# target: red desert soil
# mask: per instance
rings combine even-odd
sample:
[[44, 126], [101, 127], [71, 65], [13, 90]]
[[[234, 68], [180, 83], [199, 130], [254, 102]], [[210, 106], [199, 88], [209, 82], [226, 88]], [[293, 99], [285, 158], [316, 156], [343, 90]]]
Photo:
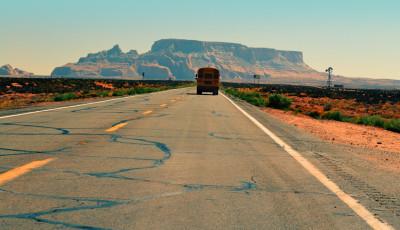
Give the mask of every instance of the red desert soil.
[[295, 115], [290, 112], [267, 108], [263, 108], [264, 111], [272, 115], [285, 122], [319, 137], [325, 141], [335, 143], [355, 146], [372, 149], [396, 153], [396, 154], [369, 155], [365, 154], [363, 157], [381, 164], [385, 168], [389, 168], [400, 173], [400, 150], [399, 146], [400, 142], [400, 134], [375, 127], [353, 124], [345, 122], [341, 122], [330, 120], [317, 120], [304, 115]]

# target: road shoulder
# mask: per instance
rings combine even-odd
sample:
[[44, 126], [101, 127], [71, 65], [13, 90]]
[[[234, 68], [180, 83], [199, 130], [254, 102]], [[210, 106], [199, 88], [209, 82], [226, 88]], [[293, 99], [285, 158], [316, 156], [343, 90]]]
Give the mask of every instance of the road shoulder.
[[365, 156], [394, 156], [395, 153], [372, 149], [368, 149], [356, 146], [347, 145], [325, 140], [299, 128], [287, 123], [264, 111], [259, 108], [238, 99], [232, 97], [238, 105], [289, 145], [308, 159], [330, 179], [340, 186], [345, 192], [355, 197], [375, 215], [387, 221], [395, 226], [400, 224], [399, 218], [400, 214], [400, 193], [398, 188], [400, 187], [400, 173]]

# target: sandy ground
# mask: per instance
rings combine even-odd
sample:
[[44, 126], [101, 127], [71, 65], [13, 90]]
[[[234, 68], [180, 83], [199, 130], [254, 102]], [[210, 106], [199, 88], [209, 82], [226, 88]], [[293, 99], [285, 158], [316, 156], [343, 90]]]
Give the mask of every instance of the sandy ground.
[[[317, 120], [304, 115], [294, 115], [290, 112], [267, 108], [263, 108], [264, 111], [278, 118], [287, 123], [297, 127], [319, 137], [325, 141], [335, 143], [360, 147], [384, 151], [381, 155], [371, 155], [365, 154], [363, 157], [386, 165], [389, 161], [391, 166], [390, 168], [395, 171], [400, 172], [400, 134], [375, 127], [354, 124], [329, 120]], [[389, 154], [384, 152], [390, 152], [396, 154]]]

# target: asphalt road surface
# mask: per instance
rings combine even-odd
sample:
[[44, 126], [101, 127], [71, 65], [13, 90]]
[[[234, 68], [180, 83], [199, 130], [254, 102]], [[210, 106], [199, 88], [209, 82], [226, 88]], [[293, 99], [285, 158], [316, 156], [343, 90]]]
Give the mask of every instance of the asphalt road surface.
[[43, 108], [30, 109], [32, 113], [3, 112], [0, 119], [0, 229], [228, 229], [387, 229], [400, 228], [399, 176], [372, 167], [360, 158], [355, 157], [354, 152], [359, 150], [327, 143], [315, 137], [283, 123], [254, 107], [238, 100], [233, 102], [252, 117], [247, 116], [223, 95], [196, 95], [194, 87], [93, 102], [87, 101], [72, 105], [66, 104]]

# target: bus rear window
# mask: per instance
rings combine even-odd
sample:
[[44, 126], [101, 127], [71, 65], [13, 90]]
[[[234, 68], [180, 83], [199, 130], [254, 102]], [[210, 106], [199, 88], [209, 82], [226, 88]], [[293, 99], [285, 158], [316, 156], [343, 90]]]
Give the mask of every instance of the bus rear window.
[[214, 74], [206, 74], [203, 76], [207, 79], [212, 79], [213, 75]]

